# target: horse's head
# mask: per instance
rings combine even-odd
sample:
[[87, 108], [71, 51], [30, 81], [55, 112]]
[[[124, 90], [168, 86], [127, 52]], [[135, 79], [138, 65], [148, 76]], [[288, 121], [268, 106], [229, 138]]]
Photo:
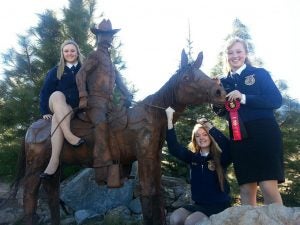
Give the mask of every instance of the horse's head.
[[178, 85], [175, 91], [176, 98], [179, 103], [188, 105], [192, 105], [204, 103], [212, 103], [217, 104], [224, 103], [225, 99], [226, 93], [224, 89], [218, 81], [214, 79], [212, 79], [199, 69], [202, 63], [203, 57], [203, 53], [201, 52], [199, 53], [197, 58], [195, 62], [188, 64], [188, 57], [183, 49], [181, 56], [181, 66], [178, 72], [179, 73], [177, 78], [178, 80], [177, 85]]

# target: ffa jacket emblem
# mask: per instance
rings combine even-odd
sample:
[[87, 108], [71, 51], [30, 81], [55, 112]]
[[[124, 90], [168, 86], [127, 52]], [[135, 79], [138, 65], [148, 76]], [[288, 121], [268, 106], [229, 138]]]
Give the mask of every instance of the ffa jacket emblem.
[[254, 76], [256, 75], [253, 74], [251, 75], [250, 75], [246, 77], [245, 78], [245, 85], [248, 85], [249, 86], [254, 84], [255, 82], [255, 77]]
[[208, 163], [208, 169], [212, 171], [215, 171], [215, 164], [213, 160], [209, 160]]

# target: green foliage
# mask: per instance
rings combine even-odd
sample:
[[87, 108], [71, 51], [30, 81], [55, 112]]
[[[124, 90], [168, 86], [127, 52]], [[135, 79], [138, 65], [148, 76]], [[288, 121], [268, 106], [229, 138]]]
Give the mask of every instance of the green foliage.
[[31, 38], [33, 42], [34, 56], [38, 62], [37, 61], [37, 66], [41, 69], [39, 76], [43, 80], [42, 74], [44, 75], [49, 69], [58, 63], [60, 55], [60, 46], [64, 39], [62, 28], [62, 23], [56, 17], [53, 11], [48, 10], [43, 14], [38, 15], [39, 21], [37, 27], [31, 28], [29, 34], [29, 38]]
[[283, 137], [284, 153], [284, 162], [285, 170], [286, 182], [279, 186], [281, 190], [283, 200], [286, 206], [299, 206], [300, 202], [300, 172], [299, 174], [300, 168], [300, 138], [299, 140], [300, 134], [300, 116], [299, 103], [298, 106], [299, 107], [290, 109], [287, 117], [281, 124], [281, 129]]
[[4, 150], [6, 151], [0, 151], [0, 166], [1, 164], [0, 171], [0, 177], [2, 177], [2, 179], [0, 180], [7, 182], [11, 182], [15, 176], [16, 164], [11, 162], [17, 162], [18, 156], [18, 149], [16, 149], [16, 146], [9, 146]]
[[124, 219], [121, 215], [111, 214], [112, 215], [107, 215], [103, 218], [105, 219], [98, 225], [141, 225], [143, 224], [142, 221], [126, 221], [126, 219]]
[[77, 165], [63, 165], [61, 177], [61, 180], [63, 180], [79, 172], [82, 168], [81, 166]]
[[106, 215], [102, 221], [97, 222], [92, 219], [91, 220], [90, 222], [88, 221], [83, 224], [85, 225], [141, 225], [143, 224], [141, 220], [131, 221], [122, 217], [122, 215], [117, 215], [114, 213], [112, 214]]
[[63, 22], [65, 38], [68, 39], [72, 39], [76, 41], [79, 45], [84, 55], [86, 55], [93, 50], [91, 43], [91, 40], [95, 38], [89, 31], [92, 24], [93, 15], [95, 8], [96, 4], [96, 0], [69, 0], [69, 7], [63, 9], [64, 17]]

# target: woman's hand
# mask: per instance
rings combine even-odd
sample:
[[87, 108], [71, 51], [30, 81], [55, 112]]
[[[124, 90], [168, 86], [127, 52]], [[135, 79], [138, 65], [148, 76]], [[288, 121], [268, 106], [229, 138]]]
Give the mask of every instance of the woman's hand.
[[235, 91], [232, 91], [225, 96], [228, 98], [228, 101], [232, 101], [239, 100], [239, 102], [242, 98], [242, 93], [241, 93], [237, 90], [233, 90]]
[[43, 119], [48, 120], [52, 118], [52, 115], [50, 114], [45, 114], [44, 116], [43, 114]]
[[168, 129], [172, 129], [173, 127], [173, 115], [175, 111], [173, 108], [169, 107], [165, 110], [167, 116], [168, 128]]
[[201, 124], [208, 132], [213, 126], [213, 124], [205, 118], [200, 118], [202, 119], [197, 119], [197, 123]]
[[165, 110], [168, 120], [172, 120], [171, 121], [173, 120], [173, 115], [175, 111], [173, 108], [169, 107]]

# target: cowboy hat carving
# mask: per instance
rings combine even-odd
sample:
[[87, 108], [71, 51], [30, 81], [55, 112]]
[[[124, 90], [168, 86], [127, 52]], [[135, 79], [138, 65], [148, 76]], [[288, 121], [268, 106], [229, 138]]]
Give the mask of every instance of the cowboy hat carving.
[[99, 34], [111, 34], [113, 35], [119, 31], [121, 29], [112, 29], [112, 25], [110, 20], [109, 19], [107, 20], [103, 19], [99, 25], [98, 24], [98, 28], [95, 27], [90, 29], [92, 33], [96, 35]]

